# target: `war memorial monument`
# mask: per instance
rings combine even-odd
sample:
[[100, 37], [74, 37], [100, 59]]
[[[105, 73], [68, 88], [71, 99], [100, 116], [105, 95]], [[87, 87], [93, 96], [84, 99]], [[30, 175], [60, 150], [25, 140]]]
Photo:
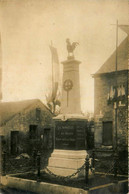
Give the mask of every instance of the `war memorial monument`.
[[[49, 159], [48, 168], [54, 173], [58, 175], [65, 176], [67, 176], [77, 171], [77, 169], [81, 167], [84, 164], [87, 153], [86, 150], [87, 146], [86, 137], [86, 131], [87, 121], [83, 114], [81, 113], [80, 94], [80, 88], [79, 69], [79, 65], [81, 62], [75, 59], [73, 52], [75, 48], [78, 44], [76, 41], [71, 44], [69, 39], [66, 40], [67, 45], [68, 55], [67, 60], [66, 60], [62, 62], [63, 66], [63, 75], [62, 92], [61, 109], [61, 113], [57, 116], [54, 119], [54, 150], [50, 158]], [[76, 176], [80, 176], [84, 175], [84, 170], [79, 174]]]

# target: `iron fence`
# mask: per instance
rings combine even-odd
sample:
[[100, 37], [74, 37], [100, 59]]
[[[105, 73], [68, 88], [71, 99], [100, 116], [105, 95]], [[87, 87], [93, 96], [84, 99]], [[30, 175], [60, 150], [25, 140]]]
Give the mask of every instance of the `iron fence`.
[[[85, 174], [84, 180], [85, 184], [85, 190], [88, 190], [90, 185], [89, 176], [89, 170], [91, 170], [93, 176], [95, 176], [98, 172], [97, 173], [96, 162], [96, 155], [95, 150], [93, 150], [92, 155], [92, 160], [90, 161], [88, 153], [87, 155], [84, 164], [73, 173], [67, 176], [60, 176], [54, 173], [47, 167], [45, 167], [41, 172], [42, 167], [41, 165], [42, 157], [40, 152], [35, 150], [33, 150], [33, 155], [27, 158], [22, 158], [18, 159], [17, 157], [13, 157], [9, 155], [5, 152], [3, 152], [2, 157], [2, 174], [3, 176], [7, 174], [15, 174], [21, 172], [21, 173], [26, 172], [32, 172], [36, 174], [37, 174], [37, 181], [40, 182], [41, 180], [41, 176], [42, 172], [45, 172], [50, 175], [50, 176], [62, 181], [68, 181], [73, 178], [77, 175], [83, 170]], [[101, 171], [99, 173], [106, 177], [112, 174], [114, 178], [113, 181], [116, 182], [118, 181], [119, 165], [118, 153], [116, 151], [112, 156], [112, 161], [110, 161], [109, 160], [110, 166], [105, 172]]]

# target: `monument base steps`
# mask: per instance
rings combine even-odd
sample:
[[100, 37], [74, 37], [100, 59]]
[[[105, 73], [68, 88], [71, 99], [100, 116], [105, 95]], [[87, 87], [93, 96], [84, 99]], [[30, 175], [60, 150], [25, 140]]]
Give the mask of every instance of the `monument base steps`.
[[[64, 176], [68, 176], [74, 173], [85, 163], [85, 159], [87, 154], [86, 150], [76, 151], [72, 150], [56, 150], [56, 148], [49, 159], [48, 168], [51, 172], [52, 172], [57, 175]], [[85, 176], [85, 170], [83, 169], [82, 171], [72, 178], [79, 177]]]
[[[59, 176], [65, 176], [63, 177], [71, 175], [77, 171], [77, 168], [76, 170], [74, 169], [62, 168], [54, 167], [50, 167], [49, 165], [48, 169], [53, 173]], [[75, 175], [76, 176], [71, 177], [71, 179], [74, 178], [78, 178], [76, 177], [81, 178], [85, 176], [85, 170], [83, 169], [82, 171]]]

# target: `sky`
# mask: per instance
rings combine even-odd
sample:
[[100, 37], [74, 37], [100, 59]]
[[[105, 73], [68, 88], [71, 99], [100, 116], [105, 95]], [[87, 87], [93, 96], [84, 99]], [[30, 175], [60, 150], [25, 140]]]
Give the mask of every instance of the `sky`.
[[[115, 48], [115, 41], [116, 29], [115, 25], [110, 24], [116, 24], [116, 20], [118, 19], [119, 24], [128, 24], [129, 19], [128, 12], [128, 0], [21, 0], [0, 0], [0, 27], [2, 46], [2, 57], [3, 79], [2, 85], [3, 91], [3, 101], [14, 101], [18, 100], [39, 98], [44, 102], [46, 101], [45, 95], [50, 91], [51, 85], [51, 55], [49, 46], [52, 40], [54, 46], [57, 48], [60, 64], [60, 71], [62, 77], [62, 66], [61, 61], [67, 60], [66, 39], [70, 38], [71, 42], [77, 41], [79, 44], [75, 51], [75, 58], [81, 62], [80, 67], [80, 79], [81, 101], [81, 107], [83, 112], [94, 111], [94, 80], [92, 76], [103, 64], [108, 59]], [[118, 35], [120, 43], [126, 36], [125, 32], [119, 29]]]

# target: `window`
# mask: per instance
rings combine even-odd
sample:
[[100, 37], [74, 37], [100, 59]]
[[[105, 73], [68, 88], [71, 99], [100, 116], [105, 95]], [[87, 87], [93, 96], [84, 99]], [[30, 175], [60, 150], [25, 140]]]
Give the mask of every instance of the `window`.
[[11, 131], [11, 154], [17, 154], [18, 152], [19, 138], [19, 131]]
[[44, 149], [48, 149], [49, 148], [50, 138], [50, 129], [49, 128], [45, 128], [44, 131], [43, 139], [43, 143]]
[[40, 115], [41, 111], [40, 108], [36, 108], [36, 120], [40, 121], [38, 120], [40, 120]]
[[30, 139], [36, 139], [37, 137], [37, 125], [30, 125], [29, 131], [29, 135]]
[[103, 122], [103, 133], [102, 144], [106, 146], [108, 146], [112, 145], [112, 135], [113, 137], [112, 129], [112, 125], [113, 125], [112, 121], [106, 121], [108, 122]]

